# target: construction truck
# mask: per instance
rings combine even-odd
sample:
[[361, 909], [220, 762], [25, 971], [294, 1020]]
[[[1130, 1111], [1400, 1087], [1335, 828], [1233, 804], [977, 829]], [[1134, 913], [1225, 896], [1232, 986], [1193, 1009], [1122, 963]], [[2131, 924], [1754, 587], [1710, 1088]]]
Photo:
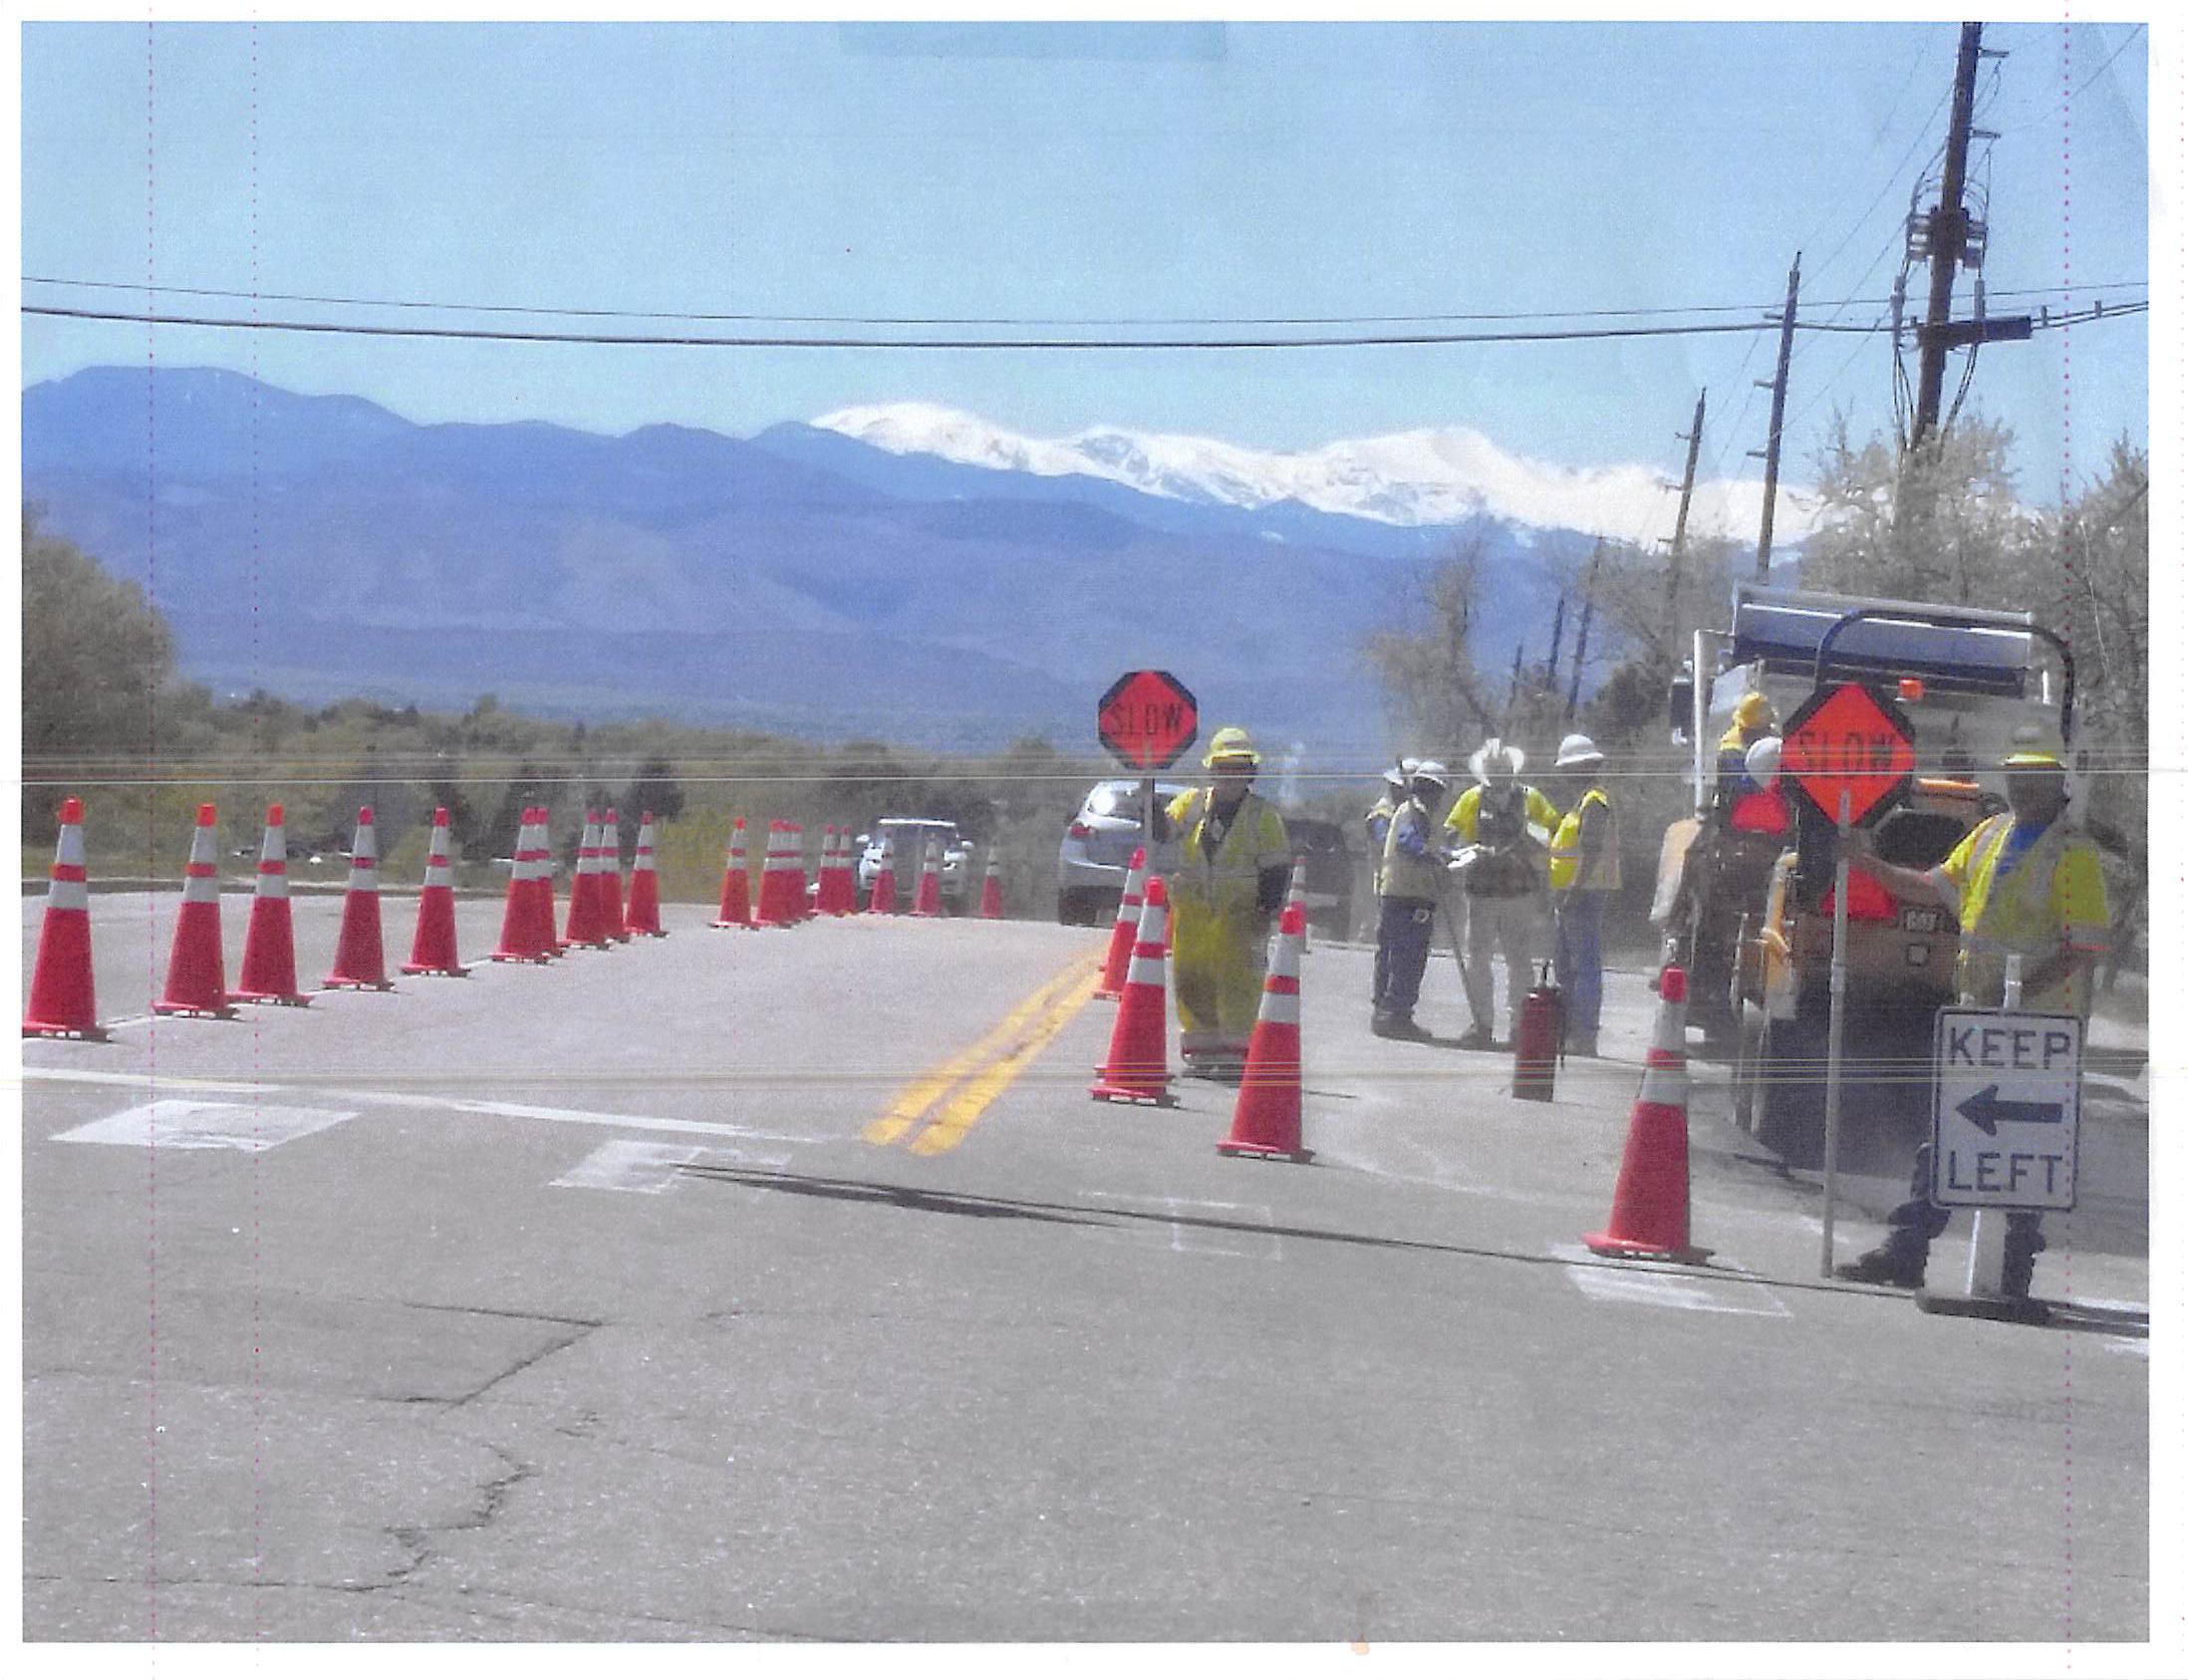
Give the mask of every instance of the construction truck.
[[[1730, 630], [1702, 630], [1672, 692], [1674, 741], [1691, 749], [1693, 814], [1670, 825], [1661, 851], [1653, 917], [1665, 936], [1665, 957], [1689, 970], [1690, 1023], [1702, 1029], [1705, 1052], [1732, 1055], [1735, 1114], [1742, 1126], [1797, 1165], [1815, 1161], [1821, 1143], [1833, 931], [1836, 828], [1780, 780], [1784, 824], [1778, 833], [1742, 831], [1731, 820], [1739, 796], [1722, 782], [1738, 759], [1719, 752], [1745, 698], [1760, 695], [1779, 727], [1820, 688], [1857, 679], [1883, 692], [1911, 726], [1916, 765], [1905, 794], [1870, 824], [1880, 859], [1917, 870], [1939, 865], [1972, 827], [2003, 805], [1979, 784], [1976, 772], [1997, 765], [2018, 728], [2040, 723], [2070, 739], [2073, 667], [2065, 646], [2029, 614], [1851, 597], [1755, 584], [1736, 585]], [[1932, 1021], [1937, 1007], [1954, 1002], [1959, 926], [1945, 908], [1900, 903], [1869, 874], [1852, 868], [1847, 893], [1847, 968], [1842, 1158], [1904, 1162], [1908, 1141], [1926, 1120]]]

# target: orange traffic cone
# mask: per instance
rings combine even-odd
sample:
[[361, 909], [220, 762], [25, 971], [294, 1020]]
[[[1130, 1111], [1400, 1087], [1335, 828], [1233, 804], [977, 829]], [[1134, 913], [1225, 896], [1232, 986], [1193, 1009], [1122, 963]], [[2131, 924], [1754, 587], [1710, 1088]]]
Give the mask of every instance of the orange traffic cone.
[[198, 810], [163, 996], [152, 1005], [154, 1014], [230, 1018], [237, 1014], [226, 993], [220, 913], [214, 805], [202, 804]]
[[629, 902], [624, 924], [627, 934], [659, 938], [668, 936], [660, 924], [658, 874], [655, 858], [655, 813], [644, 810], [637, 839]]
[[759, 927], [790, 927], [803, 920], [803, 908], [797, 901], [802, 881], [802, 872], [792, 854], [791, 824], [780, 820], [770, 820], [767, 852], [763, 864], [758, 906], [753, 925]]
[[979, 912], [981, 919], [1001, 919], [1004, 914], [999, 869], [999, 859], [995, 848], [991, 842], [988, 847]]
[[598, 810], [587, 811], [562, 938], [563, 946], [605, 950], [610, 942], [603, 921], [604, 909], [603, 896], [604, 879], [601, 867], [601, 841], [603, 826]]
[[894, 865], [895, 857], [893, 835], [886, 831], [883, 835], [879, 860], [867, 907], [868, 914], [897, 914], [897, 890]]
[[1093, 994], [1096, 998], [1113, 999], [1121, 998], [1131, 953], [1141, 915], [1147, 862], [1146, 847], [1140, 846], [1132, 853], [1118, 912], [1113, 928], [1101, 982]]
[[436, 975], [463, 979], [469, 972], [461, 966], [457, 955], [452, 890], [448, 813], [446, 807], [435, 807], [411, 956], [402, 971], [410, 975]]
[[598, 862], [599, 874], [599, 908], [604, 936], [619, 943], [628, 943], [631, 936], [625, 926], [626, 921], [620, 845], [620, 818], [616, 808], [612, 807], [607, 811], [600, 839]]
[[247, 928], [238, 985], [230, 995], [234, 1000], [306, 1007], [310, 1000], [297, 986], [292, 915], [286, 869], [285, 814], [282, 804], [268, 806], [254, 899]]
[[535, 888], [537, 807], [527, 807], [522, 814], [518, 835], [512, 850], [511, 872], [499, 945], [489, 956], [494, 963], [522, 962], [545, 963], [550, 955], [547, 942], [542, 938], [537, 911], [538, 897]]
[[382, 935], [374, 812], [372, 807], [360, 808], [334, 969], [322, 983], [324, 988], [393, 990], [393, 981], [387, 977]]
[[826, 896], [829, 914], [840, 918], [855, 914], [857, 909], [857, 893], [851, 831], [847, 825], [835, 830], [835, 849], [834, 866], [829, 875]]
[[1296, 904], [1283, 911], [1255, 1024], [1250, 1037], [1230, 1137], [1216, 1146], [1222, 1154], [1310, 1162], [1313, 1154], [1302, 1146], [1299, 959], [1305, 938], [1305, 908]]
[[1648, 1052], [1641, 1089], [1633, 1108], [1608, 1229], [1582, 1239], [1589, 1250], [1604, 1256], [1660, 1258], [1689, 1263], [1704, 1260], [1710, 1252], [1691, 1246], [1685, 1037], [1686, 974], [1671, 965], [1661, 972], [1654, 1040]]
[[104, 1042], [110, 1034], [98, 1021], [92, 961], [88, 880], [81, 799], [72, 796], [64, 800], [55, 856], [23, 1029], [24, 1037], [72, 1037]]
[[748, 856], [745, 839], [745, 820], [740, 817], [734, 821], [724, 873], [717, 916], [712, 926], [719, 928], [744, 928], [752, 925], [751, 892]]
[[912, 915], [916, 917], [934, 918], [943, 915], [941, 896], [939, 866], [936, 841], [929, 839], [923, 847], [922, 870]]
[[1309, 948], [1305, 924], [1306, 860], [1304, 856], [1294, 857], [1293, 867], [1285, 907], [1287, 913], [1294, 906], [1300, 911], [1302, 920], [1300, 952], [1304, 953]]
[[792, 881], [786, 891], [795, 907], [797, 920], [802, 921], [815, 919], [819, 913], [810, 889], [805, 867], [805, 844], [802, 824], [791, 823], [789, 827], [791, 838]]
[[1099, 1100], [1176, 1106], [1178, 1099], [1170, 1093], [1167, 1063], [1167, 968], [1165, 934], [1168, 911], [1167, 894], [1161, 876], [1151, 876], [1146, 883], [1144, 903], [1108, 1056], [1089, 1095]]

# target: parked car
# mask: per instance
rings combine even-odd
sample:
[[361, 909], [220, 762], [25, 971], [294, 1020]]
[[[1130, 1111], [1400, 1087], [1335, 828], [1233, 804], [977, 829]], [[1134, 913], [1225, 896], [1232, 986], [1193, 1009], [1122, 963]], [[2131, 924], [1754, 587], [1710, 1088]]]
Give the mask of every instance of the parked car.
[[1307, 865], [1304, 898], [1310, 930], [1327, 938], [1347, 939], [1353, 935], [1356, 860], [1342, 825], [1321, 819], [1286, 815], [1284, 821], [1293, 856], [1304, 857]]
[[884, 837], [892, 841], [894, 874], [900, 901], [908, 906], [915, 896], [923, 867], [924, 849], [930, 841], [940, 842], [940, 890], [946, 908], [961, 911], [966, 904], [970, 874], [970, 847], [959, 835], [956, 823], [944, 820], [885, 817], [877, 822], [870, 833], [857, 835], [854, 843], [859, 850], [856, 875], [861, 907], [866, 903], [880, 869]]
[[[1139, 782], [1128, 778], [1100, 781], [1088, 792], [1060, 842], [1058, 864], [1058, 922], [1067, 925], [1094, 926], [1115, 920], [1132, 851], [1143, 842]], [[1153, 864], [1158, 873], [1174, 869], [1179, 861], [1178, 844], [1174, 839], [1154, 849]], [[1157, 782], [1157, 799], [1166, 803], [1189, 789], [1190, 783]]]

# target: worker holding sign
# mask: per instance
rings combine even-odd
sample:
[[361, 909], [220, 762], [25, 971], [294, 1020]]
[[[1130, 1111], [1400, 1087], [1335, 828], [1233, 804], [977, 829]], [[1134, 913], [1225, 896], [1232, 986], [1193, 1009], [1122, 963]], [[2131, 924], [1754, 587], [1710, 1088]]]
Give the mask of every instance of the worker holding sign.
[[[1938, 868], [1920, 872], [1876, 859], [1869, 834], [1857, 830], [1849, 839], [1851, 859], [1901, 899], [1941, 905], [1958, 915], [1962, 928], [1958, 975], [1962, 997], [1981, 1007], [2003, 1004], [2008, 957], [2022, 960], [2022, 1009], [2085, 1017], [2088, 1008], [2091, 968], [2105, 946], [2109, 921], [2096, 848], [2066, 821], [2065, 770], [2057, 743], [2023, 729], [2002, 762], [2010, 810], [1978, 824]], [[1930, 1201], [1931, 1151], [1926, 1143], [1917, 1153], [1910, 1199], [1889, 1214], [1890, 1234], [1881, 1246], [1836, 1268], [1841, 1277], [1913, 1287], [1922, 1284], [1930, 1243], [1946, 1228], [1950, 1214]], [[2036, 1257], [2045, 1247], [2036, 1211], [2018, 1210], [2008, 1215], [2003, 1294], [2026, 1298]]]

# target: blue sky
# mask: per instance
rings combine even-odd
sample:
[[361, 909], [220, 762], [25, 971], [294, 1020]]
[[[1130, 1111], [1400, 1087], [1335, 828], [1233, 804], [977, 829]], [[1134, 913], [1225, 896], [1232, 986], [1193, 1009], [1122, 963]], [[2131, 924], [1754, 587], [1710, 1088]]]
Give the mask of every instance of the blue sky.
[[[1879, 298], [1890, 288], [1910, 187], [1942, 140], [1956, 24], [893, 27], [260, 25], [158, 26], [152, 37], [152, 262], [162, 283], [388, 298], [799, 315], [1144, 319], [1666, 308], [1775, 301], [1795, 247], [1805, 248], [1804, 299]], [[415, 419], [543, 419], [614, 431], [665, 419], [740, 432], [850, 405], [910, 399], [956, 405], [1035, 435], [1104, 422], [1282, 448], [1423, 425], [1471, 424], [1511, 450], [1574, 466], [1646, 460], [1673, 472], [1697, 388], [1712, 391], [1703, 471], [1755, 471], [1776, 341], [1735, 337], [1578, 345], [1229, 353], [594, 350], [161, 331], [160, 361], [231, 366], [299, 390], [358, 392]], [[2030, 306], [2006, 290], [2145, 280], [2147, 273], [2147, 38], [2123, 23], [1995, 25], [1986, 42], [2012, 51], [1985, 86], [1993, 311]], [[146, 275], [146, 32], [139, 24], [31, 25], [24, 31], [23, 272], [138, 283]], [[2139, 318], [1989, 350], [1975, 401], [2018, 429], [2023, 495], [2049, 501], [2060, 478], [2063, 357], [2070, 355], [2072, 467], [2084, 477], [2113, 435], [2147, 436], [2148, 337]], [[1880, 338], [1803, 337], [1793, 366], [1787, 478], [1800, 481], [1834, 405], [1861, 430], [1888, 422], [1888, 354]], [[143, 328], [24, 319], [24, 381], [144, 356]], [[366, 320], [389, 315], [270, 302], [260, 309]], [[89, 301], [90, 295], [26, 286], [28, 301]]]

